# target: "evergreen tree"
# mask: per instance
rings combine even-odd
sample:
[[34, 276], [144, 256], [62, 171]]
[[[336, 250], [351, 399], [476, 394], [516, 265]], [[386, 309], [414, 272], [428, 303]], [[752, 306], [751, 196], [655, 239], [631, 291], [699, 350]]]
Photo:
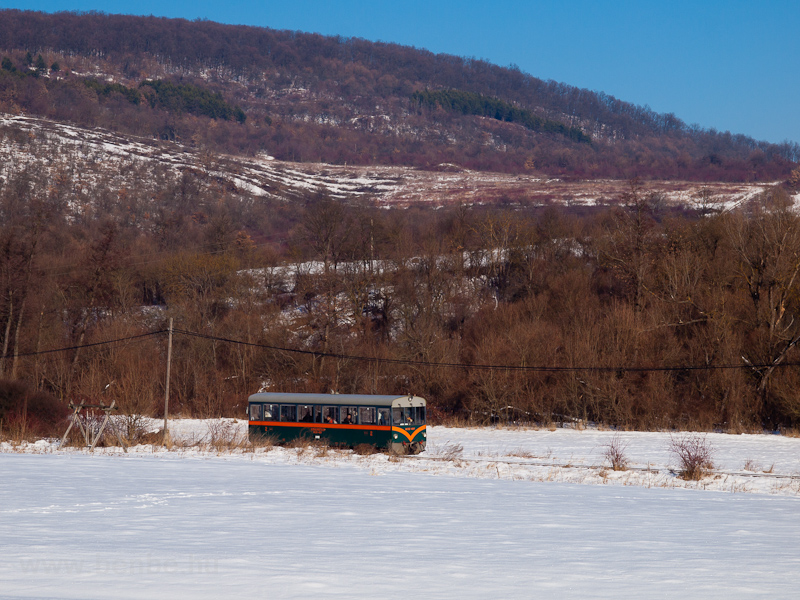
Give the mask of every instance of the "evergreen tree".
[[35, 65], [36, 70], [38, 74], [43, 74], [47, 72], [47, 66], [41, 54], [39, 54], [36, 60]]

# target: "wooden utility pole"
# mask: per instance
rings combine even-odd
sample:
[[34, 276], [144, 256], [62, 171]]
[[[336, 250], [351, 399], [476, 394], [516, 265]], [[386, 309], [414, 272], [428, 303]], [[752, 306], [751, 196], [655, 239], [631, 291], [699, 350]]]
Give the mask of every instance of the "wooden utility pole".
[[167, 445], [168, 435], [168, 406], [169, 402], [170, 380], [171, 357], [172, 349], [173, 319], [174, 318], [170, 317], [169, 326], [168, 345], [167, 364], [166, 373], [165, 396], [164, 418], [163, 437], [164, 445]]

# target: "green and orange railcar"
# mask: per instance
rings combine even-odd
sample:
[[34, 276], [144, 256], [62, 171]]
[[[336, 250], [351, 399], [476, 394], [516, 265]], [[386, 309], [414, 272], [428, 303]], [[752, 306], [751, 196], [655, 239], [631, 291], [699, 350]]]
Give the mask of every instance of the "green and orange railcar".
[[287, 443], [297, 439], [325, 442], [332, 446], [351, 447], [366, 444], [398, 453], [417, 454], [425, 450], [427, 438], [425, 399], [417, 396], [333, 394], [275, 393], [257, 393], [248, 397], [249, 435], [251, 439], [259, 436], [272, 438], [281, 443]]

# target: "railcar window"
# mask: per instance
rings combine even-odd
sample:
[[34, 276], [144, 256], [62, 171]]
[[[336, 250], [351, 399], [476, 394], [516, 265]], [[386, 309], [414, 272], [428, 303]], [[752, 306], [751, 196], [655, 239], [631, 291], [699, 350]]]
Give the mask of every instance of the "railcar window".
[[377, 421], [378, 425], [384, 426], [389, 425], [390, 410], [387, 408], [378, 408], [377, 413]]
[[359, 417], [359, 423], [366, 425], [370, 425], [375, 424], [376, 409], [373, 407], [359, 407], [358, 411]]
[[264, 404], [264, 413], [263, 417], [266, 422], [270, 420], [275, 421], [279, 420], [279, 405], [275, 404]]
[[414, 424], [414, 419], [412, 415], [412, 407], [393, 407], [393, 423], [396, 425], [407, 425]]
[[324, 406], [323, 409], [323, 422], [328, 423], [334, 424], [339, 422], [339, 406]]
[[393, 420], [394, 424], [405, 425], [423, 424], [425, 421], [425, 407], [393, 407]]
[[341, 407], [341, 424], [358, 424], [358, 412], [356, 407]]
[[297, 422], [297, 406], [292, 404], [293, 405], [281, 404], [281, 422]]
[[314, 409], [314, 405], [300, 405], [298, 408], [299, 421], [309, 423], [313, 422]]
[[323, 421], [323, 407], [319, 405], [316, 405], [315, 408], [314, 422], [318, 423], [322, 423]]
[[262, 405], [258, 404], [250, 404], [250, 410], [249, 419], [252, 421], [261, 421], [261, 413]]

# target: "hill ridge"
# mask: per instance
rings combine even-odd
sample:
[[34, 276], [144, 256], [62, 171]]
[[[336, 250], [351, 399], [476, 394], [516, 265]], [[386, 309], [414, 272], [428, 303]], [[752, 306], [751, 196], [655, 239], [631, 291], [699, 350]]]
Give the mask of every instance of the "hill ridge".
[[[340, 164], [430, 166], [449, 162], [471, 169], [517, 173], [536, 171], [553, 176], [748, 181], [770, 181], [787, 177], [800, 159], [800, 146], [795, 143], [771, 144], [740, 135], [689, 126], [670, 113], [660, 114], [604, 94], [538, 78], [515, 69], [390, 43], [200, 21], [92, 13], [44, 13], [6, 9], [0, 12], [0, 39], [5, 40], [4, 56], [16, 73], [0, 69], [1, 111], [23, 110], [32, 114], [140, 135], [159, 137], [221, 152], [254, 155], [264, 151], [284, 160]], [[99, 77], [110, 82], [138, 85], [144, 79], [167, 79], [179, 84], [200, 86], [243, 109], [248, 122], [224, 124], [170, 111], [168, 107], [126, 106], [116, 94], [90, 96], [78, 88], [85, 77]], [[413, 96], [425, 90], [452, 90], [494, 98], [528, 112], [532, 118], [562, 123], [576, 139], [551, 131], [534, 131], [479, 116], [420, 106]], [[59, 63], [60, 71], [28, 77], [36, 53], [47, 65]], [[591, 146], [581, 143], [581, 134], [594, 140]]]

